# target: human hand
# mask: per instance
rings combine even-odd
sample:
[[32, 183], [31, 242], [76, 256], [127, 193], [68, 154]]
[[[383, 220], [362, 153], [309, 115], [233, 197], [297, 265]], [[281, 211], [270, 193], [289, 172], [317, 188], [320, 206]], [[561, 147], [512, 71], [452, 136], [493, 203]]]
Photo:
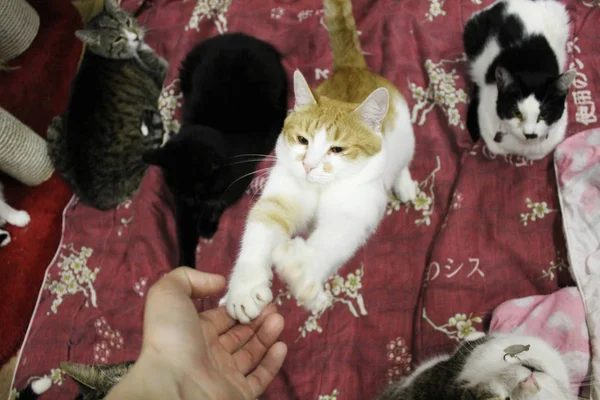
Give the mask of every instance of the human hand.
[[249, 325], [240, 325], [230, 318], [223, 307], [198, 313], [191, 299], [218, 294], [225, 286], [225, 277], [204, 273], [184, 266], [172, 271], [155, 284], [148, 292], [144, 321], [144, 337], [140, 357], [124, 379], [112, 390], [107, 399], [156, 399], [251, 400], [263, 393], [280, 369], [287, 352], [286, 344], [277, 341], [284, 324], [282, 316], [276, 313], [275, 305], [268, 306], [259, 317]]

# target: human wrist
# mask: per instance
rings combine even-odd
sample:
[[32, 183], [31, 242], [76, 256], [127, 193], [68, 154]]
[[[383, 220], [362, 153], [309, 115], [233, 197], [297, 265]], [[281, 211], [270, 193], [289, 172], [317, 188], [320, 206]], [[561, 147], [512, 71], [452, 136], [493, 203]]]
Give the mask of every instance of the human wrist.
[[151, 400], [156, 399], [164, 400], [162, 399], [184, 400], [177, 394], [177, 379], [173, 376], [175, 371], [166, 369], [159, 363], [153, 363], [145, 357], [141, 356], [123, 379], [115, 385], [108, 395], [105, 400], [138, 399]]

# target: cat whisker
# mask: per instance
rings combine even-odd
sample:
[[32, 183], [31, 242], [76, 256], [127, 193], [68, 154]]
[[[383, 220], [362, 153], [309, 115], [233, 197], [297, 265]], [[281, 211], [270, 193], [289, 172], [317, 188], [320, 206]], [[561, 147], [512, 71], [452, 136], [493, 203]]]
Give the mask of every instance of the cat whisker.
[[246, 177], [249, 176], [256, 174], [260, 173], [259, 172], [269, 171], [273, 168], [271, 167], [267, 168], [266, 168], [251, 172], [240, 177], [233, 181], [224, 191], [224, 192], [228, 190], [230, 188], [237, 182]]
[[267, 161], [272, 162], [276, 162], [276, 159], [270, 159], [266, 158], [264, 159], [255, 159], [239, 161], [231, 163], [226, 164], [227, 166], [245, 163], [258, 162]]
[[270, 158], [274, 158], [276, 159], [278, 157], [268, 154], [262, 154], [254, 153], [251, 153], [247, 154], [241, 154], [229, 157], [228, 158], [228, 159], [240, 157], [259, 157]]

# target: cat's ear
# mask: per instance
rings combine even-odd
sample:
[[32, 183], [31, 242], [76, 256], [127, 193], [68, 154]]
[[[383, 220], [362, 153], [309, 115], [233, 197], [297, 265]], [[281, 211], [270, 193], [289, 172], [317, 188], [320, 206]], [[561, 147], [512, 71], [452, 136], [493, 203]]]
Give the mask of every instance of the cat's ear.
[[555, 83], [556, 93], [562, 96], [567, 94], [575, 78], [577, 73], [576, 69], [572, 69], [565, 72], [558, 77]]
[[295, 106], [295, 110], [316, 105], [317, 103], [314, 97], [311, 89], [306, 80], [300, 71], [296, 68], [293, 78], [294, 84]]
[[151, 149], [144, 152], [142, 156], [142, 160], [146, 163], [150, 165], [163, 166], [163, 160], [164, 160], [162, 148], [157, 148], [155, 149]]
[[104, 0], [104, 7], [107, 13], [112, 14], [113, 14], [119, 11], [120, 9], [119, 7], [114, 0]]
[[389, 91], [385, 88], [379, 88], [374, 91], [364, 100], [362, 104], [355, 109], [353, 113], [357, 114], [364, 123], [370, 128], [375, 131], [380, 131], [382, 122], [386, 116], [389, 108]]
[[77, 384], [82, 392], [87, 391], [93, 391], [97, 390], [100, 386], [99, 378], [99, 374], [95, 371], [93, 367], [87, 365], [68, 362], [61, 362], [60, 365], [61, 369], [74, 380], [75, 380]]
[[515, 81], [511, 73], [505, 68], [501, 66], [497, 66], [495, 72], [495, 77], [498, 89], [501, 91], [505, 91], [513, 85]]
[[133, 364], [133, 362], [128, 362], [110, 365], [87, 365], [68, 362], [60, 362], [61, 369], [74, 380], [75, 380], [81, 393], [90, 393], [107, 391], [125, 376]]
[[75, 31], [75, 36], [85, 43], [89, 45], [94, 45], [99, 46], [101, 43], [101, 32], [96, 30], [83, 29], [85, 30], [79, 30]]

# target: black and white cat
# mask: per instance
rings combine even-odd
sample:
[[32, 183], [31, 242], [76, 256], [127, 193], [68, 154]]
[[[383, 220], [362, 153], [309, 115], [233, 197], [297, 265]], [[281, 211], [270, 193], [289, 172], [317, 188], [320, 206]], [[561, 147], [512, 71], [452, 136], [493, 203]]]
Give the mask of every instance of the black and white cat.
[[[7, 223], [15, 226], [22, 227], [26, 226], [30, 221], [30, 215], [25, 211], [20, 211], [13, 208], [6, 202], [3, 193], [3, 186], [0, 181], [0, 228], [4, 226]], [[11, 240], [10, 234], [7, 231], [0, 229], [0, 247], [7, 245]]]
[[[439, 356], [422, 364], [408, 377], [389, 386], [377, 400], [575, 400], [576, 398], [570, 391], [568, 370], [560, 354], [546, 342], [538, 338], [504, 333], [495, 333], [462, 343], [452, 355]], [[507, 354], [507, 348], [521, 345], [528, 349], [513, 357]]]
[[566, 97], [576, 74], [575, 70], [564, 72], [567, 57], [566, 46], [570, 31], [569, 17], [564, 5], [555, 0], [500, 0], [473, 15], [466, 25], [463, 37], [465, 50], [469, 63], [471, 79], [474, 85], [467, 120], [467, 126], [474, 140], [481, 136], [490, 151], [496, 154], [517, 154], [533, 159], [541, 159], [551, 152], [564, 138], [567, 125]]

